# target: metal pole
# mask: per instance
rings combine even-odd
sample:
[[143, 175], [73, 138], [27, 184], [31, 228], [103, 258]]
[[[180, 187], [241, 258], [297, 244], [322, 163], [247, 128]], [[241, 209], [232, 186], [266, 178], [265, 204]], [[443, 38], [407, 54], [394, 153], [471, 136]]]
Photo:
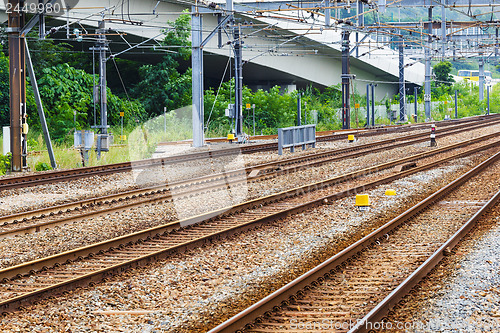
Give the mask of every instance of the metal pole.
[[99, 34], [97, 45], [99, 50], [99, 74], [100, 96], [100, 104], [101, 122], [100, 133], [105, 135], [107, 132], [107, 103], [106, 80], [106, 50], [105, 21], [99, 21], [98, 35]]
[[428, 35], [429, 33], [428, 40], [428, 46], [425, 50], [425, 83], [424, 92], [425, 110], [425, 114], [426, 120], [431, 118], [431, 88], [430, 84], [431, 76], [431, 66], [430, 49], [432, 41], [432, 7], [429, 7], [428, 12]]
[[405, 91], [404, 70], [404, 53], [403, 55], [404, 49], [403, 40], [400, 40], [399, 51], [399, 93], [400, 113], [399, 118], [400, 122], [404, 122], [405, 114]]
[[414, 87], [414, 118], [415, 122], [418, 122], [418, 88], [416, 87]]
[[370, 127], [370, 88], [371, 84], [367, 84], [366, 87], [366, 109], [367, 113], [366, 118], [366, 127]]
[[40, 96], [36, 78], [32, 63], [27, 41], [25, 40], [26, 59], [26, 63], [29, 75], [31, 79], [31, 85], [33, 90], [41, 125], [43, 132], [44, 138], [47, 148], [51, 165], [53, 169], [57, 168], [55, 157], [47, 124], [45, 116], [42, 102]]
[[375, 88], [376, 84], [371, 84], [371, 90], [372, 108], [372, 125], [374, 128], [375, 124]]
[[[25, 38], [20, 36], [19, 43], [19, 50], [21, 70], [21, 91], [20, 89], [21, 97], [21, 159], [22, 167], [27, 169], [27, 153], [28, 155], [27, 146], [27, 140], [28, 128], [27, 119], [26, 94], [26, 65]], [[25, 27], [25, 15], [20, 15], [20, 27]], [[20, 3], [22, 4], [25, 2], [21, 1]]]
[[168, 108], [164, 107], [164, 132], [166, 135], [167, 131], [166, 118], [166, 109]]
[[342, 108], [342, 129], [350, 129], [350, 74], [349, 51], [349, 40], [350, 32], [346, 30], [342, 31]]
[[499, 34], [499, 30], [498, 26], [495, 30], [495, 42], [496, 40], [495, 46], [496, 44], [495, 49], [495, 57], [498, 57], [498, 48], [499, 38], [498, 40]]
[[442, 20], [441, 24], [442, 44], [442, 58], [443, 62], [445, 60], [446, 52], [446, 13], [445, 0], [442, 0], [441, 3], [441, 12]]
[[487, 89], [486, 88], [487, 92], [487, 113], [485, 114], [489, 115], [490, 113], [490, 96], [489, 92], [490, 88], [489, 90], [490, 87], [489, 86], [486, 87]]
[[302, 93], [298, 92], [297, 99], [297, 126], [301, 126], [301, 94]]
[[325, 24], [328, 28], [331, 24], [331, 15], [330, 2], [329, 0], [325, 0], [325, 10], [324, 15], [325, 13]]
[[203, 51], [201, 47], [202, 37], [202, 18], [201, 14], [197, 12], [197, 7], [192, 5], [192, 12], [191, 21], [192, 29], [191, 33], [192, 37], [192, 105], [193, 103], [192, 112], [192, 120], [193, 142], [193, 147], [202, 147], [204, 144], [204, 137], [203, 124], [204, 120], [203, 89]]
[[[39, 39], [44, 39], [45, 35], [45, 18], [43, 10], [40, 14], [39, 12]], [[43, 8], [44, 6], [44, 0], [38, 0], [39, 6], [38, 8]]]
[[237, 28], [236, 26], [233, 31], [234, 44], [235, 64], [235, 104], [236, 120], [235, 133], [237, 137], [242, 136], [243, 132], [243, 126], [242, 103], [242, 87], [243, 83], [242, 68], [242, 44], [240, 38], [240, 28], [239, 24]]
[[[364, 26], [364, 15], [362, 14], [364, 10], [363, 6], [363, 2], [359, 1], [357, 3], [358, 25], [358, 27], [363, 26]], [[356, 58], [359, 58], [359, 46], [358, 42], [359, 38], [358, 34], [360, 33], [356, 32]]]
[[458, 95], [458, 90], [455, 90], [455, 119], [458, 119], [458, 97], [457, 99]]
[[[19, 172], [25, 167], [22, 157], [22, 126], [25, 104], [22, 91], [25, 87], [25, 82], [23, 82], [24, 65], [22, 62], [21, 49], [24, 49], [24, 44], [21, 48], [21, 39], [19, 31], [22, 27], [24, 12], [12, 10], [8, 15], [8, 26], [7, 30], [8, 34], [9, 52], [10, 112], [10, 139], [11, 145], [10, 149], [12, 154], [12, 171]], [[20, 0], [9, 0], [9, 4], [14, 8], [21, 6]]]
[[255, 136], [255, 104], [252, 105], [253, 111], [253, 136]]
[[484, 99], [484, 85], [485, 81], [484, 70], [484, 60], [483, 53], [480, 53], [479, 56], [479, 101], [483, 101]]

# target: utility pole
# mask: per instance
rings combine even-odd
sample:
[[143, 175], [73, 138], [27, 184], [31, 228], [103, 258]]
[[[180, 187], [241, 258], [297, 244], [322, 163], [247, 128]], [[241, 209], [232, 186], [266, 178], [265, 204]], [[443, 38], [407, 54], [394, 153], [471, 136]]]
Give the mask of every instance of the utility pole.
[[498, 51], [499, 35], [499, 29], [500, 28], [496, 27], [495, 32], [495, 42], [496, 40], [495, 47], [495, 57], [498, 57]]
[[442, 46], [442, 59], [444, 62], [446, 55], [446, 13], [445, 0], [441, 0], [441, 12], [442, 20], [441, 24]]
[[221, 17], [224, 12], [218, 12], [218, 25], [216, 29], [210, 33], [205, 40], [203, 40], [202, 27], [202, 13], [215, 13], [210, 9], [203, 8], [196, 5], [191, 7], [191, 16], [192, 60], [192, 120], [193, 142], [193, 147], [200, 147], [204, 145], [204, 121], [203, 88], [204, 84], [203, 79], [203, 47], [214, 35], [218, 35], [218, 46], [222, 48], [222, 27], [228, 22], [233, 25], [233, 4], [232, 0], [226, 0], [225, 17]]
[[349, 129], [350, 127], [350, 78], [349, 49], [349, 40], [350, 32], [345, 29], [342, 33], [342, 129]]
[[235, 112], [236, 116], [235, 123], [235, 134], [237, 137], [239, 142], [241, 137], [243, 133], [243, 126], [242, 103], [242, 87], [243, 83], [242, 68], [242, 41], [240, 37], [240, 32], [241, 26], [239, 25], [233, 28], [234, 47], [235, 63]]
[[107, 122], [107, 103], [106, 80], [106, 51], [107, 49], [105, 31], [105, 20], [99, 22], [98, 29], [98, 40], [96, 46], [99, 53], [99, 75], [100, 97], [100, 106], [101, 120], [100, 133], [106, 136], [108, 127]]
[[405, 114], [405, 95], [404, 62], [404, 46], [402, 38], [400, 41], [399, 48], [399, 95], [400, 109], [400, 113], [399, 118], [400, 122], [404, 122]]
[[432, 5], [428, 9], [428, 46], [425, 50], [425, 83], [424, 92], [425, 110], [425, 114], [426, 120], [431, 118], [431, 88], [430, 84], [431, 76], [431, 66], [430, 49], [432, 41]]
[[414, 87], [414, 118], [416, 124], [418, 121], [418, 88], [416, 87]]
[[325, 26], [328, 27], [331, 25], [331, 15], [330, 0], [325, 0], [325, 7], [324, 11], [325, 17]]
[[490, 113], [490, 93], [489, 86], [486, 87], [487, 93], [487, 110], [486, 114], [489, 115]]
[[367, 84], [366, 87], [366, 109], [367, 113], [366, 118], [366, 127], [370, 127], [370, 88], [371, 84]]
[[301, 126], [301, 95], [300, 90], [297, 95], [297, 126]]
[[203, 50], [201, 45], [202, 41], [202, 15], [197, 11], [198, 7], [196, 6], [192, 6], [191, 24], [192, 44], [192, 102], [193, 100], [192, 115], [193, 147], [202, 147], [204, 144], [204, 130], [203, 126], [204, 122], [203, 87]]
[[375, 124], [375, 87], [378, 85], [373, 83], [371, 85], [371, 98], [372, 106], [371, 104], [372, 110], [372, 125], [374, 128]]
[[484, 65], [484, 59], [482, 51], [480, 54], [479, 52], [479, 101], [483, 101], [484, 99], [484, 88], [485, 84]]
[[[26, 168], [27, 145], [26, 136], [27, 132], [26, 113], [26, 103], [25, 84], [26, 80], [25, 65], [25, 44], [24, 37], [21, 37], [20, 31], [24, 26], [24, 12], [12, 10], [8, 15], [8, 28], [7, 28], [9, 48], [9, 72], [10, 94], [10, 135], [12, 159], [12, 171], [19, 172]], [[8, 0], [12, 8], [23, 8], [24, 2], [20, 0]]]
[[98, 36], [95, 46], [90, 48], [90, 50], [99, 52], [99, 76], [100, 110], [101, 123], [92, 127], [98, 129], [97, 142], [97, 156], [100, 158], [101, 151], [109, 151], [109, 142], [107, 132], [108, 125], [107, 122], [107, 108], [106, 75], [106, 51], [108, 50], [106, 36], [105, 25], [105, 21], [103, 20], [98, 22], [98, 28], [96, 32]]
[[[358, 19], [357, 17], [358, 23], [358, 27], [364, 26], [364, 16], [363, 14], [364, 10], [363, 6], [363, 2], [359, 1], [357, 3], [357, 9]], [[356, 32], [356, 58], [359, 58], [359, 34], [360, 33]]]

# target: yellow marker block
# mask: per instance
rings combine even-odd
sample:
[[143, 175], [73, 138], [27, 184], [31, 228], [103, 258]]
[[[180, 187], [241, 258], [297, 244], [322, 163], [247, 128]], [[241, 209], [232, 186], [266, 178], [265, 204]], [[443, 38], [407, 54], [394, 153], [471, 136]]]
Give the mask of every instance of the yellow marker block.
[[370, 206], [369, 194], [359, 194], [357, 196], [356, 194], [356, 199], [355, 206]]
[[392, 189], [388, 189], [385, 191], [385, 195], [392, 196], [392, 195], [396, 195], [396, 191]]
[[348, 135], [348, 141], [350, 142], [354, 142], [355, 138], [354, 135]]
[[228, 133], [227, 140], [231, 141], [235, 139], [235, 138], [234, 134], [230, 133], [229, 135]]
[[120, 135], [120, 140], [122, 141], [126, 141], [127, 140], [127, 136], [125, 135]]

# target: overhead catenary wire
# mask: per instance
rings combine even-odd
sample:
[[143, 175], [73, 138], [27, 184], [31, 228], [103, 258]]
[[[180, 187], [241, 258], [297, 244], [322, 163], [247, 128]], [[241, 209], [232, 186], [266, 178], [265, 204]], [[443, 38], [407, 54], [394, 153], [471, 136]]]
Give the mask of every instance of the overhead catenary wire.
[[227, 70], [231, 62], [231, 58], [229, 57], [223, 74], [218, 88], [217, 91], [213, 104], [211, 109], [205, 126], [204, 127], [206, 130], [210, 124], [211, 116], [213, 112], [221, 87], [224, 81], [225, 76], [227, 72]]

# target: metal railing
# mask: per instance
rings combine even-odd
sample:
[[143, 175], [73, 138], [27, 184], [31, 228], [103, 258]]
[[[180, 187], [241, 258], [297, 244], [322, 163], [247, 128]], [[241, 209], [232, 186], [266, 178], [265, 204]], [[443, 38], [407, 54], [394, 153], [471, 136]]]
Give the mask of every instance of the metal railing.
[[278, 152], [281, 156], [283, 152], [283, 148], [290, 148], [290, 152], [294, 152], [296, 146], [301, 146], [304, 151], [306, 149], [306, 145], [310, 144], [314, 149], [316, 141], [316, 125], [304, 125], [302, 126], [298, 126], [278, 129]]

